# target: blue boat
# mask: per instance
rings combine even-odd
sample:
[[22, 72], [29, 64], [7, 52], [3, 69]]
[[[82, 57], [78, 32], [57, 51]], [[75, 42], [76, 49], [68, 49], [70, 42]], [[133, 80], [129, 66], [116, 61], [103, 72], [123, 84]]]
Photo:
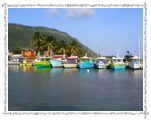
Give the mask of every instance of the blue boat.
[[80, 58], [80, 62], [78, 62], [78, 67], [81, 68], [94, 68], [95, 63], [93, 63], [93, 58], [87, 57], [87, 55], [83, 56], [85, 57]]
[[117, 48], [117, 57], [112, 57], [112, 62], [113, 60], [112, 64], [110, 64], [111, 69], [117, 70], [124, 69], [125, 69], [126, 65], [127, 64], [123, 62], [123, 58], [120, 58], [119, 55], [119, 50]]
[[118, 63], [114, 64], [114, 63], [110, 65], [111, 69], [117, 70], [121, 69], [125, 69], [126, 65], [127, 64], [122, 63], [124, 64], [120, 63], [116, 64]]
[[53, 58], [55, 59], [50, 59], [49, 61], [51, 64], [53, 68], [62, 68], [63, 66], [62, 62], [63, 62], [66, 55], [54, 55]]
[[62, 62], [62, 61], [52, 59], [48, 61], [51, 63], [51, 64], [53, 68], [62, 68], [63, 67]]

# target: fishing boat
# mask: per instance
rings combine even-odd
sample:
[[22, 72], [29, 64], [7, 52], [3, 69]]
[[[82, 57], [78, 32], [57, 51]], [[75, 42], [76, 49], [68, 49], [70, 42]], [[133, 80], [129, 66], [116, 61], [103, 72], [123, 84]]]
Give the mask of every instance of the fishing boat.
[[44, 57], [40, 60], [42, 61], [34, 62], [33, 61], [33, 66], [42, 67], [51, 67], [51, 64], [49, 60], [52, 59], [48, 57]]
[[107, 61], [106, 57], [103, 57], [103, 55], [104, 51], [102, 49], [101, 53], [101, 57], [99, 57], [97, 58], [96, 67], [99, 68], [107, 68]]
[[129, 63], [129, 68], [134, 69], [142, 69], [143, 67], [143, 63], [140, 63], [141, 57], [140, 59], [137, 55], [136, 57], [136, 53], [135, 51], [135, 56], [131, 58], [131, 63]]
[[140, 59], [140, 36], [139, 39], [139, 57], [137, 56], [136, 55], [136, 51], [134, 57], [131, 58], [131, 63], [129, 63], [129, 68], [134, 69], [142, 69], [143, 67], [143, 63], [140, 62], [141, 58]]
[[53, 68], [62, 68], [63, 66], [62, 62], [66, 61], [65, 60], [65, 56], [67, 55], [54, 55], [52, 60], [51, 58], [49, 61], [52, 65]]
[[66, 62], [64, 62], [61, 64], [65, 67], [63, 68], [76, 68], [77, 66], [78, 57], [76, 56], [72, 56], [71, 54], [71, 57], [66, 58]]
[[117, 49], [117, 56], [116, 57], [112, 57], [112, 63], [110, 65], [111, 69], [117, 70], [121, 69], [125, 69], [126, 65], [123, 61], [123, 58], [120, 58], [119, 55], [119, 49]]
[[93, 63], [93, 58], [87, 57], [87, 52], [86, 55], [84, 57], [80, 58], [80, 61], [78, 63], [78, 67], [81, 68], [94, 68], [95, 63]]

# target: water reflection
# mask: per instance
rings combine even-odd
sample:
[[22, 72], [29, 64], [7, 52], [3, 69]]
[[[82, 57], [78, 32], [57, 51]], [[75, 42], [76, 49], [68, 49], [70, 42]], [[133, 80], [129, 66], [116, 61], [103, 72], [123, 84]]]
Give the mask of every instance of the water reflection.
[[78, 69], [78, 72], [81, 73], [89, 73], [93, 72], [94, 69]]
[[83, 69], [73, 68], [69, 69], [61, 68], [45, 68], [27, 67], [13, 66], [13, 65], [8, 67], [8, 110], [11, 111], [143, 111], [143, 70], [121, 70], [99, 69], [90, 69], [88, 74], [87, 69]]
[[8, 72], [19, 72], [19, 65], [8, 65]]
[[111, 68], [110, 73], [125, 73], [125, 69], [119, 70], [112, 70]]
[[35, 70], [36, 67], [28, 66], [23, 66], [19, 67], [22, 68], [23, 72], [33, 72], [31, 71]]
[[44, 68], [40, 67], [41, 68], [37, 67], [36, 66], [35, 72], [37, 73], [44, 72], [48, 72], [53, 68], [47, 67], [42, 67]]
[[51, 71], [51, 73], [58, 73], [62, 72], [64, 68], [52, 68]]
[[77, 73], [79, 69], [75, 68], [66, 68], [68, 69], [63, 69], [63, 73], [68, 73], [69, 74], [73, 73]]

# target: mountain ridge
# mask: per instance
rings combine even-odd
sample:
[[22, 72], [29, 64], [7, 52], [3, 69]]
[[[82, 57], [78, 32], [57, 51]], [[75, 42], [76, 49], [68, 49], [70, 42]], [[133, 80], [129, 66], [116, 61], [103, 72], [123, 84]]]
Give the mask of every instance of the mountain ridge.
[[80, 45], [82, 46], [83, 50], [84, 50], [88, 51], [89, 49], [89, 53], [94, 56], [98, 55], [89, 48], [80, 42], [77, 38], [70, 36], [67, 32], [63, 32], [56, 29], [47, 27], [39, 26], [29, 26], [20, 24], [12, 23], [8, 23], [8, 49], [11, 50], [15, 49], [17, 47], [30, 48], [34, 49], [34, 46], [30, 46], [30, 43], [28, 43], [32, 40], [31, 36], [33, 33], [38, 31], [39, 32], [41, 36], [45, 34], [48, 35], [54, 36], [56, 38], [60, 41], [60, 40], [64, 40], [68, 42], [72, 40], [76, 40], [79, 44]]

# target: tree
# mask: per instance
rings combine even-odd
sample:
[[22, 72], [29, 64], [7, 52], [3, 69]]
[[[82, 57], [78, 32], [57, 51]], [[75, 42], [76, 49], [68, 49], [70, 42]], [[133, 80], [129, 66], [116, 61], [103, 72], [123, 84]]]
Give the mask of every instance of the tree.
[[59, 45], [58, 44], [59, 48], [58, 53], [64, 53], [65, 55], [65, 49], [66, 51], [68, 44], [67, 46], [67, 41], [62, 40], [58, 43]]
[[41, 50], [45, 50], [50, 51], [51, 45], [53, 49], [54, 46], [52, 44], [52, 40], [53, 42], [57, 39], [52, 36], [44, 35], [42, 39], [43, 39], [41, 43], [40, 44], [40, 48]]
[[129, 51], [125, 51], [127, 52], [127, 55], [125, 55], [125, 58], [128, 62], [132, 56], [133, 57], [134, 56], [130, 55]]
[[32, 45], [36, 46], [35, 48], [36, 52], [37, 50], [39, 55], [40, 45], [41, 41], [42, 43], [42, 39], [39, 32], [34, 32], [31, 36], [32, 40], [30, 41], [31, 45], [32, 47]]
[[74, 40], [70, 41], [69, 42], [68, 47], [67, 47], [70, 53], [71, 56], [72, 52], [75, 56], [76, 55], [80, 52], [81, 47], [82, 46], [78, 45], [78, 42]]

